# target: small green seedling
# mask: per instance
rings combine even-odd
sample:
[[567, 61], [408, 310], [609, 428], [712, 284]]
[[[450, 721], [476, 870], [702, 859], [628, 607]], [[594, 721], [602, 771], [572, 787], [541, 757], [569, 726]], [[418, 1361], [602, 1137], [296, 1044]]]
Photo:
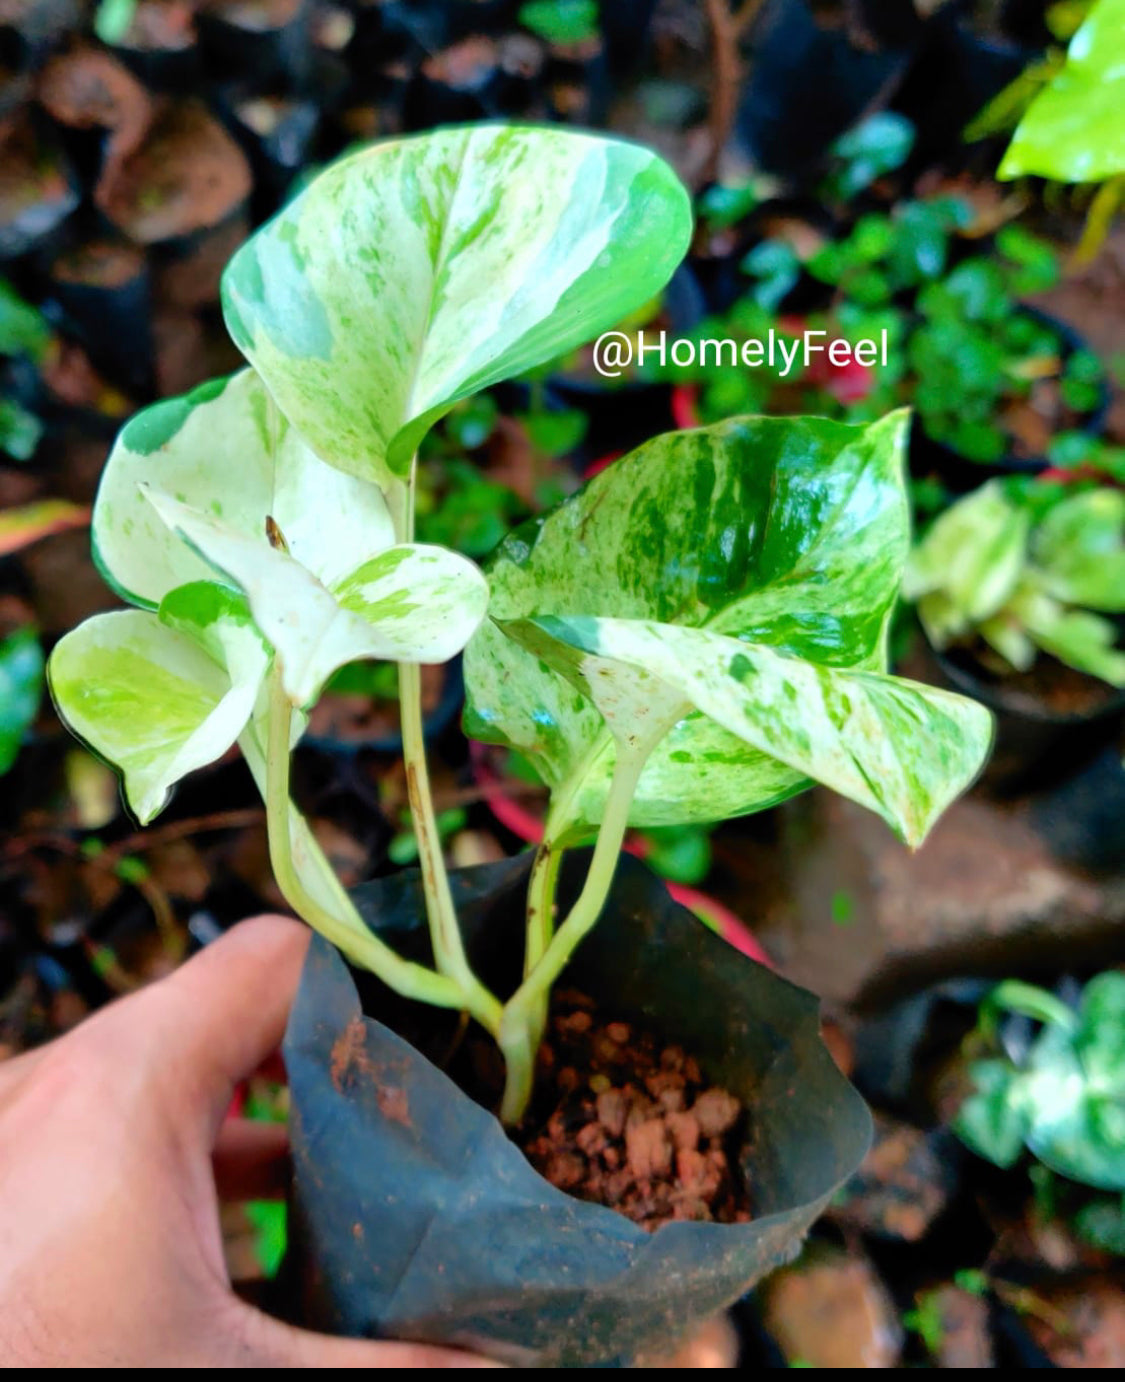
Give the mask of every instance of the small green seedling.
[[918, 614], [931, 644], [940, 650], [955, 644], [982, 645], [1001, 671], [1028, 671], [1042, 651], [1073, 668], [1117, 687], [1125, 686], [1125, 654], [1116, 647], [1117, 628], [1107, 616], [1125, 612], [1125, 492], [1101, 486], [1072, 493], [1057, 486], [1019, 486], [995, 479], [956, 503], [940, 516], [910, 557], [903, 584], [904, 597], [917, 602]]
[[[912, 845], [977, 772], [990, 743], [990, 718], [976, 703], [885, 675], [887, 629], [909, 543], [902, 465], [905, 414], [862, 427], [805, 419], [742, 418], [650, 441], [554, 510], [508, 536], [485, 573], [460, 554], [415, 541], [416, 451], [429, 429], [461, 399], [567, 352], [657, 296], [686, 249], [691, 232], [689, 200], [668, 166], [639, 146], [556, 130], [479, 125], [373, 146], [331, 167], [236, 254], [223, 280], [226, 323], [253, 368], [142, 412], [124, 428], [107, 466], [93, 517], [95, 554], [109, 581], [136, 609], [96, 616], [60, 641], [49, 664], [53, 696], [68, 724], [119, 769], [132, 810], [150, 821], [178, 779], [239, 744], [265, 798], [274, 874], [294, 911], [401, 994], [469, 1013], [501, 1044], [508, 1072], [501, 1117], [516, 1124], [526, 1107], [551, 987], [604, 908], [626, 827], [702, 823], [761, 809], [820, 781], [872, 809]], [[338, 668], [364, 658], [398, 662], [406, 776], [433, 951], [433, 967], [402, 958], [366, 927], [289, 798], [289, 755], [324, 684]], [[423, 747], [418, 668], [466, 648], [467, 727], [480, 738], [521, 751], [551, 788], [550, 810], [530, 881], [524, 978], [513, 994], [492, 994], [467, 962], [441, 848]], [[563, 851], [597, 835], [586, 884], [568, 915], [555, 917], [555, 890]]]

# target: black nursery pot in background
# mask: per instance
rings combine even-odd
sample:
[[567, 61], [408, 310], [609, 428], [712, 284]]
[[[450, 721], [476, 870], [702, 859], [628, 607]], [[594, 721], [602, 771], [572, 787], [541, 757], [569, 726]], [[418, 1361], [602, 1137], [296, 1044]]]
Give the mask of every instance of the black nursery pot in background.
[[[540, 1177], [495, 1119], [403, 1036], [425, 1033], [427, 1048], [448, 1058], [457, 1018], [404, 1001], [362, 978], [366, 1002], [338, 952], [317, 937], [310, 950], [284, 1047], [290, 1083], [293, 1162], [291, 1253], [284, 1273], [303, 1323], [353, 1336], [386, 1336], [464, 1346], [517, 1366], [616, 1367], [669, 1344], [795, 1253], [799, 1240], [867, 1150], [871, 1124], [865, 1105], [837, 1069], [820, 1040], [817, 999], [740, 956], [669, 897], [664, 883], [637, 861], [624, 857], [603, 920], [580, 948], [561, 983], [585, 991], [602, 1011], [683, 1044], [712, 1079], [743, 1100], [749, 1125], [742, 1161], [754, 1217], [748, 1224], [671, 1223], [650, 1234], [613, 1210], [568, 1196]], [[453, 886], [470, 959], [488, 983], [508, 992], [518, 977], [529, 856], [454, 873]], [[355, 893], [366, 917], [402, 954], [428, 954], [420, 881], [412, 872], [367, 885]], [[560, 907], [575, 898], [589, 855], [569, 858], [560, 885]]]
[[902, 79], [912, 59], [912, 46], [884, 46], [874, 51], [853, 45], [845, 31], [820, 28], [806, 0], [768, 0], [752, 32], [754, 63], [737, 115], [737, 132], [758, 165], [766, 171], [788, 175], [807, 174], [837, 137], [889, 97]]

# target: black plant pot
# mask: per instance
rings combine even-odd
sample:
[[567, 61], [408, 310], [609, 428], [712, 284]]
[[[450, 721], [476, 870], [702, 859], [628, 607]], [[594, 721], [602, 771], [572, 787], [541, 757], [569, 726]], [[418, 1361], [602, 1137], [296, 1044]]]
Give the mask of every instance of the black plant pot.
[[980, 701], [995, 715], [995, 736], [993, 752], [981, 781], [996, 791], [1010, 793], [1048, 785], [1070, 777], [1094, 758], [1125, 724], [1125, 691], [1114, 692], [1085, 713], [1061, 714], [1044, 705], [1036, 706], [1026, 697], [1015, 698], [1000, 679], [989, 678], [968, 652], [956, 648], [940, 652], [930, 649], [947, 687]]
[[916, 173], [936, 162], [955, 170], [972, 160], [971, 147], [964, 142], [964, 131], [969, 122], [1039, 55], [1035, 49], [979, 37], [959, 18], [957, 5], [949, 5], [927, 23], [922, 47], [893, 98], [893, 108], [911, 120], [915, 127], [915, 142], [906, 167]]
[[[962, 455], [946, 444], [936, 440], [926, 433], [921, 417], [915, 412], [911, 428], [909, 456], [911, 473], [917, 477], [931, 476], [940, 479], [946, 488], [956, 494], [966, 494], [992, 478], [1007, 475], [1035, 475], [1041, 473], [1051, 465], [1047, 457], [1020, 457], [1009, 455], [996, 462], [978, 462]], [[1062, 358], [1064, 362], [1080, 350], [1088, 350], [1089, 346], [1080, 333], [1067, 323], [1030, 305], [1020, 304], [1019, 312], [1052, 329], [1062, 342]], [[1103, 374], [1096, 406], [1083, 417], [1078, 430], [1092, 436], [1100, 436], [1104, 430], [1112, 400], [1109, 378]]]
[[184, 23], [172, 22], [172, 12], [161, 13], [157, 7], [155, 20], [150, 20], [139, 12], [129, 30], [120, 42], [107, 45], [112, 53], [151, 90], [185, 95], [199, 91], [203, 78], [201, 55], [193, 16], [189, 12]]
[[198, 10], [196, 21], [202, 53], [210, 73], [263, 88], [291, 91], [299, 89], [307, 78], [313, 51], [310, 36], [311, 5], [308, 0], [293, 0], [287, 5], [261, 3], [255, 10], [244, 13], [243, 5], [225, 6], [213, 1]]
[[123, 243], [89, 242], [77, 250], [56, 260], [51, 270], [51, 292], [95, 366], [133, 397], [147, 397], [153, 392], [154, 355], [151, 328], [151, 281], [145, 257], [140, 251]]
[[886, 101], [905, 75], [913, 54], [910, 46], [870, 51], [853, 46], [844, 31], [820, 29], [806, 0], [768, 0], [753, 30], [755, 64], [740, 103], [736, 126], [739, 136], [761, 169], [791, 176], [807, 175], [835, 140], [864, 115]]
[[[469, 1097], [400, 1033], [424, 1031], [435, 1051], [448, 1051], [457, 1018], [403, 1002], [375, 983], [362, 1006], [356, 981], [338, 954], [318, 937], [311, 946], [284, 1046], [292, 1099], [292, 1252], [285, 1272], [305, 1323], [354, 1336], [387, 1336], [470, 1347], [517, 1366], [616, 1367], [672, 1341], [793, 1255], [802, 1236], [867, 1151], [871, 1126], [866, 1107], [835, 1066], [819, 1038], [816, 998], [743, 958], [668, 897], [665, 885], [628, 856], [619, 867], [606, 915], [573, 959], [562, 982], [580, 987], [606, 1010], [685, 1044], [713, 1078], [746, 1102], [751, 1123], [742, 1169], [749, 1176], [755, 1219], [746, 1224], [672, 1223], [649, 1234], [610, 1209], [571, 1198], [542, 1179], [488, 1111]], [[529, 856], [454, 873], [453, 886], [469, 957], [483, 978], [503, 993], [518, 979]], [[404, 954], [427, 955], [420, 881], [413, 872], [364, 886], [355, 893], [367, 919]], [[561, 905], [575, 897], [587, 860], [579, 855], [563, 867]]]

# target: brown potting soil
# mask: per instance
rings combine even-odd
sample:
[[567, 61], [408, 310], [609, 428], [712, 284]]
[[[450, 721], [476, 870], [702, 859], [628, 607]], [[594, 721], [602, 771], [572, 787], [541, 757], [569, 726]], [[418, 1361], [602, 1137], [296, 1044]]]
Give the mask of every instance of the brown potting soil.
[[606, 1205], [651, 1231], [670, 1221], [746, 1222], [751, 1218], [749, 1192], [739, 1168], [738, 1152], [746, 1137], [746, 1113], [738, 1098], [707, 1080], [693, 1056], [630, 1023], [604, 1018], [583, 995], [564, 991], [554, 996], [548, 1033], [539, 1051], [536, 1086], [530, 1113], [516, 1138], [531, 1162], [550, 1183], [578, 1198]]

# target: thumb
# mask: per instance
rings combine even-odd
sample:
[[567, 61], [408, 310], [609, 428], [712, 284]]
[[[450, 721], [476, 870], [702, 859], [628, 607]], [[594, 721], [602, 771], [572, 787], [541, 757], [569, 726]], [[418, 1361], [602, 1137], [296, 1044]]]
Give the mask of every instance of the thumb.
[[180, 1089], [191, 1094], [212, 1135], [219, 1125], [237, 1081], [249, 1075], [276, 1050], [282, 1038], [309, 939], [308, 929], [296, 921], [278, 916], [265, 916], [242, 922], [166, 978], [127, 1001], [137, 1005], [131, 1014], [148, 1036], [143, 1046], [165, 1065], [172, 1060], [180, 1066]]
[[504, 1365], [463, 1351], [413, 1343], [340, 1338], [300, 1329], [265, 1315], [249, 1306], [241, 1306], [247, 1316], [245, 1335], [253, 1361], [245, 1365], [257, 1367], [373, 1369], [378, 1368], [487, 1368]]

